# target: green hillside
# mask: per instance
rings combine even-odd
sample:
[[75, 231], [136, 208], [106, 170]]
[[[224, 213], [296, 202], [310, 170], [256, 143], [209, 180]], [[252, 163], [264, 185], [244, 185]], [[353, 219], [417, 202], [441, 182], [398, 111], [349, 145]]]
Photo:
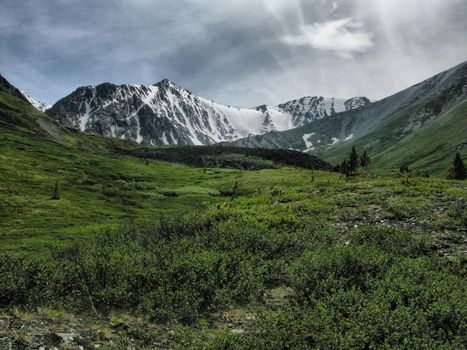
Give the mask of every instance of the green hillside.
[[445, 176], [456, 151], [461, 152], [462, 156], [467, 160], [467, 151], [464, 146], [467, 142], [467, 63], [463, 63], [394, 95], [360, 108], [337, 114], [311, 123], [302, 127], [281, 132], [271, 132], [265, 135], [257, 135], [226, 144], [244, 147], [258, 147], [276, 149], [294, 149], [316, 155], [334, 164], [339, 164], [354, 145], [360, 150], [366, 149], [373, 159], [373, 171], [386, 172], [392, 169], [398, 169], [401, 164], [408, 164], [410, 168], [424, 171], [436, 176]]
[[[467, 99], [465, 99], [445, 111], [435, 119], [429, 122], [422, 128], [403, 136], [394, 134], [394, 130], [399, 130], [404, 126], [404, 122], [410, 117], [407, 112], [401, 113], [388, 123], [356, 140], [319, 153], [332, 163], [337, 163], [347, 155], [353, 145], [359, 150], [368, 149], [373, 158], [373, 166], [378, 169], [396, 168], [403, 164], [408, 164], [410, 168], [422, 170], [434, 175], [445, 176], [451, 164], [456, 151], [460, 151], [464, 158], [467, 159], [467, 121]], [[371, 140], [380, 140], [376, 144]]]
[[[288, 152], [286, 157], [275, 151], [252, 155], [245, 154], [245, 150], [185, 147], [174, 151], [168, 148], [141, 148], [133, 143], [90, 136], [70, 131], [56, 123], [21, 99], [4, 90], [0, 95], [0, 173], [3, 180], [0, 187], [0, 210], [3, 218], [0, 222], [3, 247], [13, 246], [48, 245], [76, 238], [102, 228], [135, 221], [154, 220], [163, 215], [171, 215], [175, 212], [188, 212], [204, 206], [204, 202], [220, 201], [219, 194], [223, 191], [230, 191], [238, 179], [244, 178], [240, 191], [253, 191], [264, 176], [281, 177], [280, 173], [264, 170], [262, 174], [241, 171], [244, 169], [276, 169], [298, 157], [298, 161], [293, 164], [310, 168], [329, 167], [323, 162], [298, 152]], [[56, 181], [60, 190], [60, 201], [50, 200]], [[196, 158], [201, 168], [188, 167], [177, 163], [189, 163]], [[303, 170], [296, 169], [292, 177], [299, 178]], [[201, 160], [212, 167], [207, 170]], [[155, 161], [160, 158], [174, 162]], [[284, 173], [290, 173], [292, 169], [283, 169]], [[181, 156], [172, 157], [173, 151]], [[197, 153], [197, 157], [189, 156]]]
[[[311, 168], [329, 169], [328, 164], [300, 152], [251, 151], [233, 148], [147, 148], [123, 141], [90, 136], [69, 131], [35, 110], [12, 90], [0, 88], [0, 347], [24, 349], [40, 348], [91, 349], [360, 349], [462, 349], [467, 347], [466, 242], [467, 212], [461, 198], [467, 198], [467, 183], [408, 175], [380, 176], [365, 173], [349, 180], [335, 172]], [[447, 115], [458, 121], [459, 111], [455, 106]]]

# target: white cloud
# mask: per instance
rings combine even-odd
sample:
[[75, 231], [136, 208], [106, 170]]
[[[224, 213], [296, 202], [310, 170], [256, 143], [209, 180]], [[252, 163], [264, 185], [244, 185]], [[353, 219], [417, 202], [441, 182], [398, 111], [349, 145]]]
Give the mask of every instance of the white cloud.
[[361, 53], [366, 51], [374, 45], [372, 33], [365, 31], [361, 22], [355, 20], [351, 18], [337, 20], [320, 23], [316, 23], [307, 26], [303, 26], [300, 34], [293, 36], [287, 36], [283, 37], [283, 41], [291, 45], [301, 45], [310, 46], [316, 49], [333, 52], [343, 57], [348, 58], [352, 57], [356, 53]]
[[333, 1], [332, 3], [332, 7], [330, 13], [332, 13], [336, 11], [339, 7], [339, 3], [337, 1]]
[[54, 102], [79, 86], [103, 82], [151, 84], [166, 77], [176, 81], [199, 95], [232, 105], [253, 106], [265, 103], [275, 104], [307, 95], [346, 97], [362, 95], [380, 99], [461, 62], [467, 60], [467, 23], [465, 19], [467, 0], [233, 0], [229, 1], [209, 0], [123, 0], [111, 1], [115, 6], [108, 6], [109, 1], [82, 0], [78, 8], [70, 0], [0, 0], [0, 70], [15, 84], [44, 102]]

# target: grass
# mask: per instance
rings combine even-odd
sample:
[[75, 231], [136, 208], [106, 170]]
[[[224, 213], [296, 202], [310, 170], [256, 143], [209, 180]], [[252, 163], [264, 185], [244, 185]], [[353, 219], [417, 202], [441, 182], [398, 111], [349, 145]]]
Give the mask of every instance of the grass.
[[[309, 177], [309, 171], [285, 168], [278, 171], [272, 170], [263, 170], [256, 172], [226, 169], [199, 169], [171, 163], [151, 160], [147, 161], [137, 158], [80, 152], [73, 149], [45, 143], [21, 139], [23, 145], [18, 149], [18, 138], [13, 135], [6, 135], [0, 145], [2, 160], [0, 167], [3, 180], [0, 187], [0, 211], [4, 219], [0, 223], [0, 229], [3, 248], [18, 246], [25, 248], [36, 242], [40, 245], [43, 238], [48, 244], [76, 238], [106, 227], [111, 227], [131, 221], [157, 220], [161, 215], [171, 215], [175, 212], [189, 212], [210, 204], [220, 202], [219, 191], [223, 189], [231, 189], [237, 180], [241, 190], [255, 191], [258, 186], [271, 186], [283, 180], [293, 183], [299, 183], [302, 177]], [[51, 200], [56, 180], [60, 189], [60, 200]], [[164, 196], [169, 192], [177, 193], [176, 197]]]
[[[431, 176], [446, 177], [451, 167], [454, 156], [458, 151], [465, 162], [467, 158], [466, 148], [467, 122], [466, 124], [467, 106], [466, 94], [463, 89], [467, 80], [467, 65], [463, 64], [453, 69], [382, 100], [361, 108], [337, 114], [331, 118], [318, 119], [306, 125], [293, 129], [259, 135], [255, 135], [225, 144], [241, 146], [298, 149], [317, 156], [335, 165], [340, 164], [348, 155], [354, 145], [359, 153], [367, 150], [372, 161], [373, 171], [383, 175], [398, 168], [402, 165], [408, 165], [410, 169], [426, 173]], [[312, 144], [310, 149], [302, 139], [307, 134], [307, 144]], [[335, 145], [332, 141], [336, 139], [341, 139]]]
[[[323, 152], [322, 157], [332, 163], [338, 163], [348, 154], [352, 146], [356, 146], [359, 150], [368, 149], [375, 168], [385, 170], [397, 168], [403, 164], [408, 164], [411, 169], [421, 170], [430, 174], [445, 177], [450, 169], [456, 150], [463, 150], [462, 145], [466, 143], [467, 126], [465, 122], [465, 116], [467, 112], [467, 99], [443, 112], [440, 117], [429, 122], [422, 128], [408, 135], [395, 133], [403, 127], [414, 113], [412, 110], [404, 111], [395, 116], [390, 122], [354, 142], [350, 142]], [[374, 140], [379, 140], [375, 144]]]
[[[459, 207], [459, 197], [467, 197], [467, 183], [406, 175], [375, 176], [367, 172], [349, 180], [337, 173], [288, 167], [250, 171], [236, 169], [202, 168], [114, 153], [115, 143], [121, 148], [132, 149], [128, 143], [71, 133], [57, 126], [52, 134], [37, 126], [33, 118], [47, 118], [12, 98], [0, 95], [0, 175], [0, 302], [7, 314], [13, 313], [26, 327], [13, 326], [10, 334], [25, 347], [37, 341], [35, 334], [26, 330], [46, 324], [52, 333], [65, 326], [79, 329], [91, 347], [98, 339], [103, 348], [134, 347], [138, 348], [209, 349], [405, 348], [452, 349], [465, 348], [467, 314], [465, 240], [467, 212]], [[52, 199], [56, 181], [59, 185], [59, 199]], [[228, 155], [229, 161], [245, 157]]]

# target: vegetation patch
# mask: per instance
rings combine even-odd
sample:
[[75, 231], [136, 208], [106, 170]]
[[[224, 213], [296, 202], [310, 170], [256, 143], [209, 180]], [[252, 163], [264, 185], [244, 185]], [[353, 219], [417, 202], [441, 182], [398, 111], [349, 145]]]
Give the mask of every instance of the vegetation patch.
[[[131, 143], [71, 133], [59, 127], [56, 138], [40, 128], [33, 118], [47, 118], [16, 99], [0, 95], [0, 177], [0, 341], [17, 348], [89, 348], [188, 349], [355, 349], [396, 348], [461, 349], [466, 347], [467, 302], [465, 225], [467, 188], [462, 180], [426, 177], [414, 172], [376, 176], [357, 157], [362, 171], [347, 175], [315, 169], [314, 159], [287, 151], [262, 154], [223, 148], [142, 148]], [[204, 159], [261, 165], [261, 169], [196, 167], [197, 162]], [[192, 157], [193, 163], [181, 161]]]

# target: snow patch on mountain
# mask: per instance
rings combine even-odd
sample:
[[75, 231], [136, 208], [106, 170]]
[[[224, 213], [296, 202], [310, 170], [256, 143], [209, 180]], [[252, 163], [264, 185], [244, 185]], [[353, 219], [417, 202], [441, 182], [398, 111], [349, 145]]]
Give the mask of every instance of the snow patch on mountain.
[[329, 149], [340, 141], [340, 139], [336, 137], [332, 137], [331, 139], [331, 143], [329, 145], [328, 143], [327, 149]]
[[310, 134], [305, 134], [303, 135], [303, 139], [305, 143], [307, 149], [309, 149], [313, 147], [313, 143], [309, 141], [309, 138], [315, 134], [316, 133], [312, 133]]
[[151, 86], [137, 85], [117, 85], [106, 83], [96, 86], [79, 87], [75, 92], [57, 102], [47, 113], [68, 126], [86, 132], [106, 136], [127, 139], [146, 144], [189, 144], [200, 145], [235, 140], [252, 135], [259, 135], [274, 131], [282, 131], [307, 124], [314, 120], [324, 118], [345, 110], [347, 101], [342, 99], [315, 97], [305, 97], [273, 107], [264, 105], [253, 108], [243, 108], [223, 105], [197, 96], [166, 79]]
[[25, 92], [23, 91], [21, 91], [22, 94], [28, 101], [30, 103], [37, 109], [42, 112], [44, 112], [48, 109], [52, 107], [52, 105], [49, 105], [35, 99]]

